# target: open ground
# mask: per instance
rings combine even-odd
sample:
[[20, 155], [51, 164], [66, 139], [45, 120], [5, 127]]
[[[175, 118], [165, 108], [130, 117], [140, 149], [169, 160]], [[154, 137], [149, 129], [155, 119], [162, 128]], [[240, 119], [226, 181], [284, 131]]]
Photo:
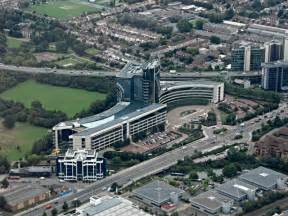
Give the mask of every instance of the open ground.
[[65, 112], [69, 117], [73, 116], [84, 109], [88, 108], [91, 103], [98, 100], [100, 101], [105, 99], [106, 95], [98, 92], [92, 92], [84, 90], [62, 87], [54, 86], [43, 84], [38, 83], [32, 80], [27, 81], [22, 83], [0, 94], [0, 98], [16, 101], [23, 103], [26, 107], [30, 107], [32, 102], [37, 100], [41, 102], [44, 108], [48, 110], [57, 110]]
[[30, 153], [34, 142], [39, 139], [43, 137], [47, 132], [47, 128], [36, 127], [26, 123], [16, 123], [16, 124], [15, 128], [11, 129], [5, 129], [0, 122], [0, 154], [6, 156], [10, 161], [17, 160]]
[[86, 2], [82, 2], [78, 0], [68, 0], [66, 1], [51, 1], [47, 3], [43, 4], [32, 5], [29, 9], [31, 11], [35, 11], [35, 12], [43, 15], [45, 14], [52, 17], [63, 19], [72, 18], [70, 17], [78, 16], [85, 12], [95, 12], [99, 11], [100, 8], [95, 4], [87, 4]]

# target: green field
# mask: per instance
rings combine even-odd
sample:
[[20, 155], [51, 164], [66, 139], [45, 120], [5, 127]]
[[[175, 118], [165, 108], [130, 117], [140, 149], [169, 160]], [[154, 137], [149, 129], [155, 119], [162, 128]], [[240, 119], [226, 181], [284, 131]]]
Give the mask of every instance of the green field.
[[83, 1], [83, 2], [75, 0], [64, 0], [62, 1], [51, 1], [47, 3], [35, 5], [33, 5], [28, 9], [31, 11], [35, 11], [35, 12], [43, 15], [45, 14], [52, 17], [63, 19], [69, 18], [80, 15], [84, 12], [95, 12], [100, 10], [98, 9], [96, 5], [88, 4], [88, 3]]
[[7, 37], [7, 44], [8, 48], [20, 48], [21, 44], [22, 46], [23, 40], [16, 38], [11, 37]]
[[38, 83], [32, 80], [29, 80], [14, 87], [0, 94], [0, 98], [17, 101], [23, 103], [26, 107], [30, 107], [32, 101], [37, 100], [41, 102], [45, 109], [50, 110], [59, 110], [64, 112], [70, 117], [74, 116], [77, 113], [84, 109], [88, 108], [91, 103], [97, 100], [104, 100], [106, 97], [106, 95], [98, 92], [92, 92], [78, 89], [62, 87], [54, 86], [43, 84]]
[[88, 48], [90, 49], [86, 49], [85, 52], [90, 55], [95, 55], [99, 53], [99, 50], [94, 48]]
[[31, 126], [30, 124], [24, 123], [16, 123], [16, 125], [14, 129], [9, 130], [4, 128], [0, 122], [0, 154], [6, 156], [7, 156], [8, 160], [12, 161], [13, 160], [17, 160], [30, 153], [34, 142], [41, 138], [47, 133], [47, 129], [39, 127]]

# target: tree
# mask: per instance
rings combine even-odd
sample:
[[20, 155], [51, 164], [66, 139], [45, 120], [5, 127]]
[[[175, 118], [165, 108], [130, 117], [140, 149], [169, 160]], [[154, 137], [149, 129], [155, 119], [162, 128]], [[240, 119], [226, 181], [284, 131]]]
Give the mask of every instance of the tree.
[[199, 30], [203, 30], [204, 22], [203, 20], [199, 19], [198, 18], [195, 22], [195, 29]]
[[63, 204], [62, 208], [65, 213], [69, 208], [69, 207], [66, 201], [63, 203]]
[[58, 213], [57, 209], [56, 208], [52, 208], [54, 209], [51, 211], [52, 216], [56, 216]]
[[222, 14], [210, 13], [208, 16], [209, 21], [213, 23], [222, 23], [223, 21], [223, 15]]
[[193, 26], [192, 25], [187, 19], [181, 19], [179, 22], [178, 20], [177, 27], [179, 31], [184, 33], [185, 32], [189, 32], [191, 31]]
[[3, 126], [8, 129], [11, 129], [15, 127], [15, 120], [13, 116], [11, 115], [9, 115], [5, 117], [3, 122]]
[[234, 9], [233, 8], [229, 8], [229, 9], [225, 11], [224, 18], [225, 20], [229, 20], [233, 18], [235, 14]]
[[189, 175], [189, 179], [193, 180], [197, 180], [199, 177], [197, 173], [195, 172], [191, 172]]
[[2, 188], [7, 188], [9, 185], [9, 183], [6, 177], [1, 183], [2, 184]]
[[56, 48], [57, 52], [62, 52], [66, 53], [69, 47], [67, 43], [65, 42], [67, 41], [58, 41], [60, 42], [56, 42]]
[[47, 213], [45, 212], [41, 215], [43, 216], [47, 216]]
[[222, 171], [222, 172], [224, 176], [229, 178], [233, 177], [237, 175], [237, 167], [233, 164], [227, 164], [229, 165], [225, 165]]
[[218, 37], [214, 35], [213, 34], [210, 38], [210, 42], [214, 44], [220, 44], [221, 43], [221, 39]]

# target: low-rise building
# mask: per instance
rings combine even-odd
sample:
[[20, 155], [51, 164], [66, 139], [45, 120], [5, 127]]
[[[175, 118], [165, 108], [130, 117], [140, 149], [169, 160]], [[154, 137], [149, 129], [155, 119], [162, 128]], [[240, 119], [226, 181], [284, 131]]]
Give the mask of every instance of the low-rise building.
[[179, 198], [179, 197], [186, 192], [182, 190], [177, 188], [158, 180], [149, 183], [133, 191], [133, 194], [135, 198], [146, 204], [155, 206], [160, 207], [164, 204], [171, 203], [177, 203]]
[[14, 188], [9, 191], [5, 191], [1, 196], [3, 196], [6, 201], [6, 208], [9, 210], [14, 212], [17, 211], [30, 207], [35, 204], [45, 200], [49, 198], [50, 194], [49, 188], [45, 188], [31, 185], [26, 185], [20, 187]]
[[105, 177], [106, 171], [106, 163], [104, 158], [98, 157], [98, 153], [94, 150], [73, 150], [69, 149], [63, 156], [59, 156], [57, 159], [56, 171], [59, 178], [68, 181], [76, 181], [80, 180], [87, 181], [96, 181]]
[[229, 213], [231, 208], [233, 205], [233, 199], [230, 198], [226, 196], [220, 194], [214, 191], [209, 191], [202, 193], [197, 196], [192, 198], [190, 201], [192, 205], [192, 207], [208, 215], [217, 215], [220, 213]]
[[256, 192], [258, 189], [259, 188], [250, 184], [249, 184], [237, 179], [233, 179], [233, 180], [227, 182], [223, 184], [216, 188], [216, 191], [221, 194], [233, 199], [233, 200], [238, 202], [247, 199], [254, 200], [256, 196]]
[[30, 177], [50, 177], [52, 173], [52, 168], [49, 166], [28, 166], [30, 167], [26, 167], [11, 169], [9, 173], [10, 176]]
[[117, 196], [111, 197], [113, 196], [105, 196], [101, 197], [93, 196], [90, 198], [90, 202], [83, 205], [78, 208], [76, 208], [76, 212], [74, 213], [69, 214], [65, 213], [65, 216], [149, 216], [151, 215], [147, 213], [140, 209], [130, 201], [121, 197]]
[[278, 188], [283, 188], [288, 179], [288, 176], [270, 169], [261, 166], [257, 168], [249, 171], [239, 176], [240, 181], [248, 182], [250, 184], [260, 188], [261, 189], [266, 191], [268, 190], [272, 190]]

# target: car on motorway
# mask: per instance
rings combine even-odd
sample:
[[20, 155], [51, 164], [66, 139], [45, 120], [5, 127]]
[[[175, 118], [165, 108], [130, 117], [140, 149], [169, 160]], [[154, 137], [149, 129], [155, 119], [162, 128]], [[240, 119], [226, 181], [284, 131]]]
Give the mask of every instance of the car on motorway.
[[46, 209], [51, 209], [52, 207], [52, 205], [50, 204], [48, 204], [43, 207]]

